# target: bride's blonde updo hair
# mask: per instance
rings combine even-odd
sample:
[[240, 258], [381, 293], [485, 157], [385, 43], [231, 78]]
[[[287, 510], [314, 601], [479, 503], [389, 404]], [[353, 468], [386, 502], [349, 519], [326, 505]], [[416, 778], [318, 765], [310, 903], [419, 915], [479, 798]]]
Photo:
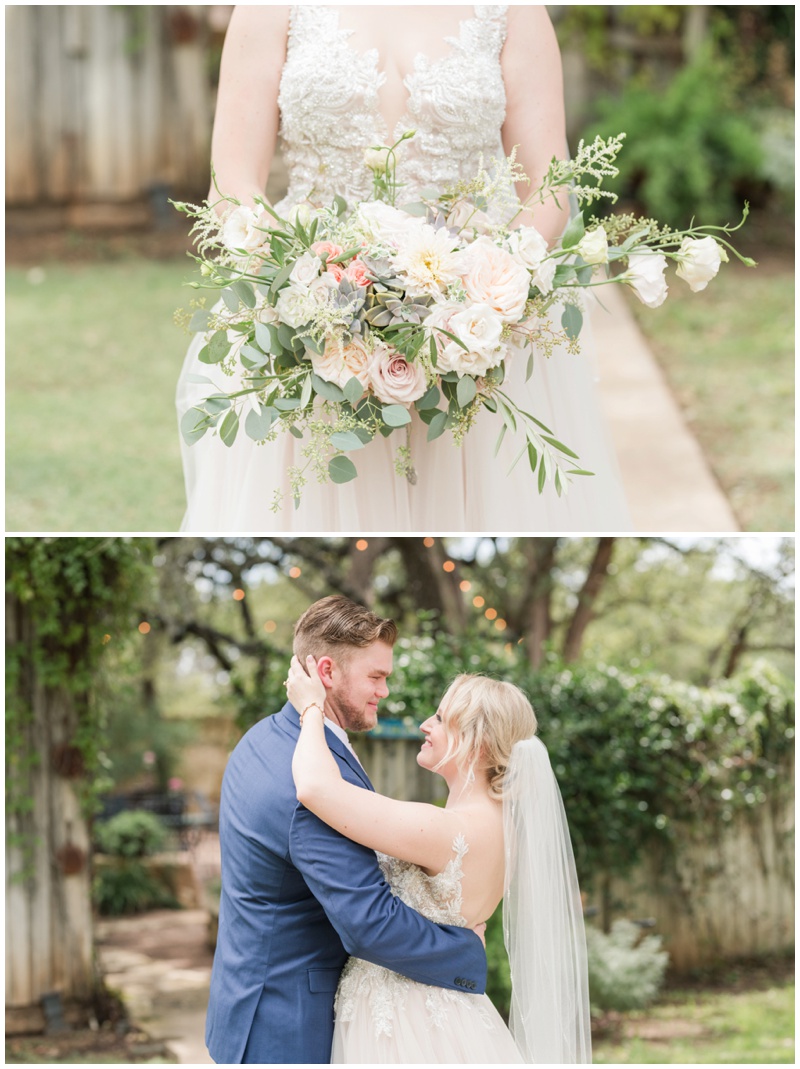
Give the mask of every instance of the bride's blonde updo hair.
[[478, 763], [486, 768], [491, 798], [502, 798], [503, 783], [513, 747], [518, 742], [536, 735], [537, 719], [528, 698], [516, 685], [477, 674], [462, 674], [455, 679], [443, 696], [439, 708], [447, 741], [447, 750], [437, 769], [455, 757], [457, 767], [471, 774]]

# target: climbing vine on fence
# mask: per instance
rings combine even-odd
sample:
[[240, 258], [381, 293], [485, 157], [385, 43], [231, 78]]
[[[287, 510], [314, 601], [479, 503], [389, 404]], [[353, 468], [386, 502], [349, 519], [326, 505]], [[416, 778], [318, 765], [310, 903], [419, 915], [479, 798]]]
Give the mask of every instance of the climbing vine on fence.
[[78, 755], [82, 775], [75, 781], [87, 812], [92, 810], [104, 733], [105, 710], [97, 696], [98, 674], [106, 649], [131, 631], [134, 607], [146, 580], [151, 545], [148, 539], [96, 538], [35, 538], [15, 537], [6, 539], [6, 587], [9, 616], [6, 657], [6, 812], [11, 824], [10, 845], [30, 845], [29, 817], [32, 807], [30, 781], [33, 771], [45, 757], [31, 731], [34, 698], [39, 688], [60, 692], [68, 699], [71, 715], [71, 748]]

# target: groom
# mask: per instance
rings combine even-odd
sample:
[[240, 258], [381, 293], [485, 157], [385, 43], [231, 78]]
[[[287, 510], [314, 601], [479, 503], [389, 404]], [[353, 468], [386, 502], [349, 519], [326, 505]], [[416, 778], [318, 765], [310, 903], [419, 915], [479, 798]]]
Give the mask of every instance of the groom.
[[[260, 721], [245, 734], [232, 753], [223, 780], [220, 808], [222, 880], [218, 935], [207, 1016], [206, 1042], [213, 1060], [224, 1063], [329, 1063], [333, 1029], [333, 1000], [341, 970], [349, 955], [369, 960], [422, 983], [480, 994], [485, 988], [486, 960], [480, 938], [471, 930], [432, 923], [394, 897], [379, 868], [375, 853], [339, 835], [297, 802], [290, 766], [299, 731], [299, 714], [289, 702], [279, 712]], [[313, 653], [326, 689], [327, 742], [346, 780], [367, 790], [374, 789], [348, 742], [345, 729], [367, 730], [376, 724], [378, 701], [386, 696], [397, 626], [342, 596], [331, 596], [314, 603], [300, 618], [295, 626], [294, 651], [302, 664]]]

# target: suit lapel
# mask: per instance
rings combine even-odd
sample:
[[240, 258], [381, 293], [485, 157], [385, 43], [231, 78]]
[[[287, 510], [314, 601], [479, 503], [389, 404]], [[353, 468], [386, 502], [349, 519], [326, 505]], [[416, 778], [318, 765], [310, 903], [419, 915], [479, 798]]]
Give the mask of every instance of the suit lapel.
[[[375, 790], [365, 770], [353, 754], [333, 732], [326, 727], [325, 736], [329, 748], [337, 756], [342, 759], [355, 774], [368, 790]], [[300, 735], [299, 713], [288, 701], [278, 715], [282, 724], [295, 739]]]

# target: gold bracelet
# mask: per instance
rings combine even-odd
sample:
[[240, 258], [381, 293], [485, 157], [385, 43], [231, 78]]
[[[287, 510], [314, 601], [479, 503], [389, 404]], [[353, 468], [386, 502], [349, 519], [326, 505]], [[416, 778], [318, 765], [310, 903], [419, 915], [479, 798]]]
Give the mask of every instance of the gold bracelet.
[[309, 709], [313, 708], [317, 708], [322, 714], [324, 719], [324, 711], [322, 707], [316, 702], [312, 702], [307, 705], [302, 711], [299, 715], [300, 724], [302, 725], [306, 714]]

